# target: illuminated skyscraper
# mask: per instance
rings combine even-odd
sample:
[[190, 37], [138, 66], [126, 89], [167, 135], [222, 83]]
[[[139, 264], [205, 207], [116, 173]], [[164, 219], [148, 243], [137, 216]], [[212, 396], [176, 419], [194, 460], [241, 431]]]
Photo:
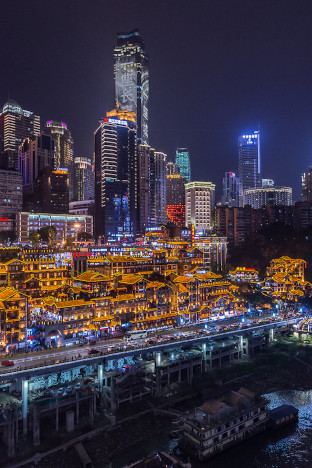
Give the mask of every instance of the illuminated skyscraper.
[[231, 172], [226, 172], [224, 177], [223, 180], [223, 185], [222, 204], [230, 207], [239, 206], [239, 180], [235, 173]]
[[167, 219], [166, 212], [166, 154], [156, 151], [148, 145], [138, 145], [139, 167], [139, 178], [140, 194], [139, 198], [140, 216], [140, 231], [143, 233], [147, 227], [159, 226], [166, 223]]
[[94, 171], [92, 165], [91, 159], [84, 157], [76, 157], [74, 160], [74, 200], [77, 201], [91, 200], [94, 199]]
[[16, 102], [11, 99], [9, 99], [0, 112], [0, 167], [10, 169], [18, 169], [18, 147], [27, 137], [32, 138], [40, 133], [40, 117], [27, 110], [23, 110]]
[[167, 174], [167, 215], [168, 221], [174, 224], [179, 227], [185, 227], [185, 187], [186, 179], [178, 174], [173, 174], [169, 175]]
[[136, 235], [138, 228], [139, 211], [138, 204], [139, 191], [138, 176], [138, 162], [135, 113], [127, 111], [121, 111], [118, 106], [115, 110], [108, 112], [95, 133], [95, 224], [96, 236], [113, 237], [129, 235]]
[[114, 65], [115, 87], [115, 98], [121, 109], [130, 111], [135, 113], [137, 125], [137, 136], [139, 143], [148, 144], [148, 113], [149, 91], [149, 60], [145, 50], [144, 42], [139, 31], [135, 30], [129, 33], [119, 33], [117, 36], [117, 44], [114, 50]]
[[212, 226], [211, 224], [212, 212], [214, 208], [214, 201], [215, 185], [210, 182], [190, 182], [185, 185], [185, 223], [187, 227], [194, 225], [195, 230], [205, 231], [210, 230]]
[[308, 171], [302, 174], [302, 199], [307, 202], [312, 203], [312, 167], [310, 167]]
[[260, 132], [258, 131], [252, 132], [254, 133], [241, 135], [238, 140], [238, 173], [240, 181], [240, 205], [244, 206], [244, 191], [247, 189], [257, 187], [261, 187], [262, 183], [261, 176], [261, 164], [260, 141]]
[[74, 194], [74, 188], [73, 165], [73, 154], [74, 152], [73, 147], [74, 143], [72, 138], [71, 133], [68, 129], [66, 123], [62, 122], [54, 121], [51, 120], [46, 122], [46, 126], [44, 132], [45, 133], [53, 138], [55, 146], [55, 167], [62, 169], [67, 169], [69, 178], [69, 197], [72, 201]]
[[190, 183], [191, 177], [190, 156], [187, 148], [177, 148], [176, 153], [176, 159], [175, 163], [179, 166], [180, 170], [180, 174]]

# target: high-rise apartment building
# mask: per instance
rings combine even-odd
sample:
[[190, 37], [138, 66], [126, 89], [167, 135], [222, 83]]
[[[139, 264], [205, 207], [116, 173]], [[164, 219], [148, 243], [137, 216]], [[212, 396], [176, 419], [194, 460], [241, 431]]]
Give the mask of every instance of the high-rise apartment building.
[[302, 174], [302, 197], [303, 201], [306, 201], [312, 203], [312, 167], [310, 167], [308, 171]]
[[239, 206], [239, 179], [234, 172], [226, 172], [223, 181], [222, 206], [223, 205], [225, 205], [231, 207], [235, 206]]
[[250, 206], [255, 209], [260, 208], [265, 205], [283, 205], [290, 206], [292, 203], [292, 187], [272, 187], [268, 186], [268, 187], [253, 188], [245, 190], [244, 197], [245, 204]]
[[57, 121], [50, 120], [46, 122], [46, 126], [44, 132], [45, 134], [49, 135], [53, 138], [55, 146], [55, 168], [66, 169], [68, 170], [69, 184], [69, 195], [71, 201], [74, 195], [74, 183], [73, 164], [74, 144], [73, 139], [71, 133], [68, 129], [66, 123]]
[[214, 201], [215, 185], [210, 182], [190, 182], [185, 185], [185, 223], [188, 228], [193, 224], [195, 229], [204, 231], [212, 229], [212, 212], [214, 208]]
[[95, 133], [95, 227], [96, 237], [112, 237], [136, 234], [138, 229], [139, 215], [139, 199], [137, 137], [135, 118], [134, 112], [124, 111], [118, 107], [112, 111], [107, 113]]
[[74, 160], [74, 200], [77, 201], [91, 200], [94, 199], [94, 170], [91, 159], [84, 157], [76, 157]]
[[238, 173], [240, 181], [240, 205], [244, 206], [244, 190], [256, 187], [261, 187], [261, 164], [260, 141], [260, 132], [258, 131], [252, 132], [254, 133], [241, 135], [238, 140]]
[[29, 111], [23, 109], [16, 102], [10, 99], [4, 105], [0, 112], [0, 167], [7, 169], [18, 169], [18, 148], [24, 139], [34, 137], [40, 133], [40, 117]]
[[117, 36], [117, 44], [114, 49], [114, 66], [115, 88], [115, 98], [121, 109], [134, 112], [137, 124], [137, 136], [139, 143], [148, 144], [148, 114], [149, 92], [149, 60], [145, 50], [144, 42], [139, 31], [135, 30], [129, 33], [119, 33]]
[[35, 210], [34, 200], [35, 188], [34, 184], [37, 178], [42, 175], [44, 169], [47, 168], [55, 169], [55, 150], [54, 141], [50, 135], [41, 134], [35, 137], [25, 139], [18, 149], [18, 166], [23, 178], [23, 187], [24, 209], [31, 210]]
[[41, 172], [34, 182], [33, 205], [34, 212], [38, 213], [53, 213], [64, 214], [69, 212], [69, 186], [68, 169], [58, 169], [54, 170], [50, 167], [45, 167]]
[[185, 227], [185, 187], [186, 179], [178, 174], [172, 174], [167, 176], [167, 217], [170, 222], [174, 224], [178, 227]]
[[14, 215], [18, 212], [22, 210], [23, 197], [22, 188], [22, 177], [20, 173], [16, 170], [12, 170], [0, 169], [0, 217]]
[[176, 153], [176, 158], [175, 163], [179, 166], [180, 170], [180, 174], [189, 182], [191, 181], [191, 171], [190, 160], [190, 156], [189, 152], [187, 148], [177, 148]]

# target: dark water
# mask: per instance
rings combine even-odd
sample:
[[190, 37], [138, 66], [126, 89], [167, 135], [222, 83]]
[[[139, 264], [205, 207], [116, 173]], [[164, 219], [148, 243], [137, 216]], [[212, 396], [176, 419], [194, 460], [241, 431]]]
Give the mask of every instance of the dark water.
[[[271, 401], [269, 407], [272, 408], [282, 404], [291, 404], [299, 409], [299, 422], [274, 431], [265, 432], [254, 437], [204, 463], [199, 463], [191, 459], [192, 468], [299, 468], [312, 467], [312, 391], [281, 391], [265, 395]], [[113, 468], [121, 468], [131, 461], [143, 458], [158, 451], [166, 451], [173, 454], [176, 449], [176, 442], [170, 440], [164, 427], [164, 432], [155, 438], [136, 445], [115, 457], [112, 462]]]

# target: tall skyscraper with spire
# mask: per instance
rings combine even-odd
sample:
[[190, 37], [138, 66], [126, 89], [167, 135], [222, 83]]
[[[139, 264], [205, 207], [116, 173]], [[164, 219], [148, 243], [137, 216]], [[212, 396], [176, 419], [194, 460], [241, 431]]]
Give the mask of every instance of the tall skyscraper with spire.
[[117, 44], [114, 49], [114, 66], [115, 88], [115, 98], [121, 110], [127, 110], [135, 113], [137, 126], [137, 136], [139, 143], [148, 144], [148, 113], [149, 91], [149, 60], [145, 50], [144, 42], [139, 31], [137, 29], [129, 33], [118, 33], [117, 38]]

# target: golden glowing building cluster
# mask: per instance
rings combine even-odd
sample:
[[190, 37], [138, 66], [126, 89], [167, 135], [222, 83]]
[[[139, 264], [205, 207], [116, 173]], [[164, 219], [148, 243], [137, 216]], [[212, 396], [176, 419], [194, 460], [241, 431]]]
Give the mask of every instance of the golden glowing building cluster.
[[264, 282], [265, 285], [263, 289], [264, 293], [277, 299], [288, 300], [296, 300], [306, 294], [310, 295], [311, 284], [304, 279], [304, 270], [306, 266], [306, 262], [301, 259], [293, 259], [287, 256], [284, 256], [278, 259], [274, 259], [270, 262], [270, 266], [267, 268], [265, 281]]

